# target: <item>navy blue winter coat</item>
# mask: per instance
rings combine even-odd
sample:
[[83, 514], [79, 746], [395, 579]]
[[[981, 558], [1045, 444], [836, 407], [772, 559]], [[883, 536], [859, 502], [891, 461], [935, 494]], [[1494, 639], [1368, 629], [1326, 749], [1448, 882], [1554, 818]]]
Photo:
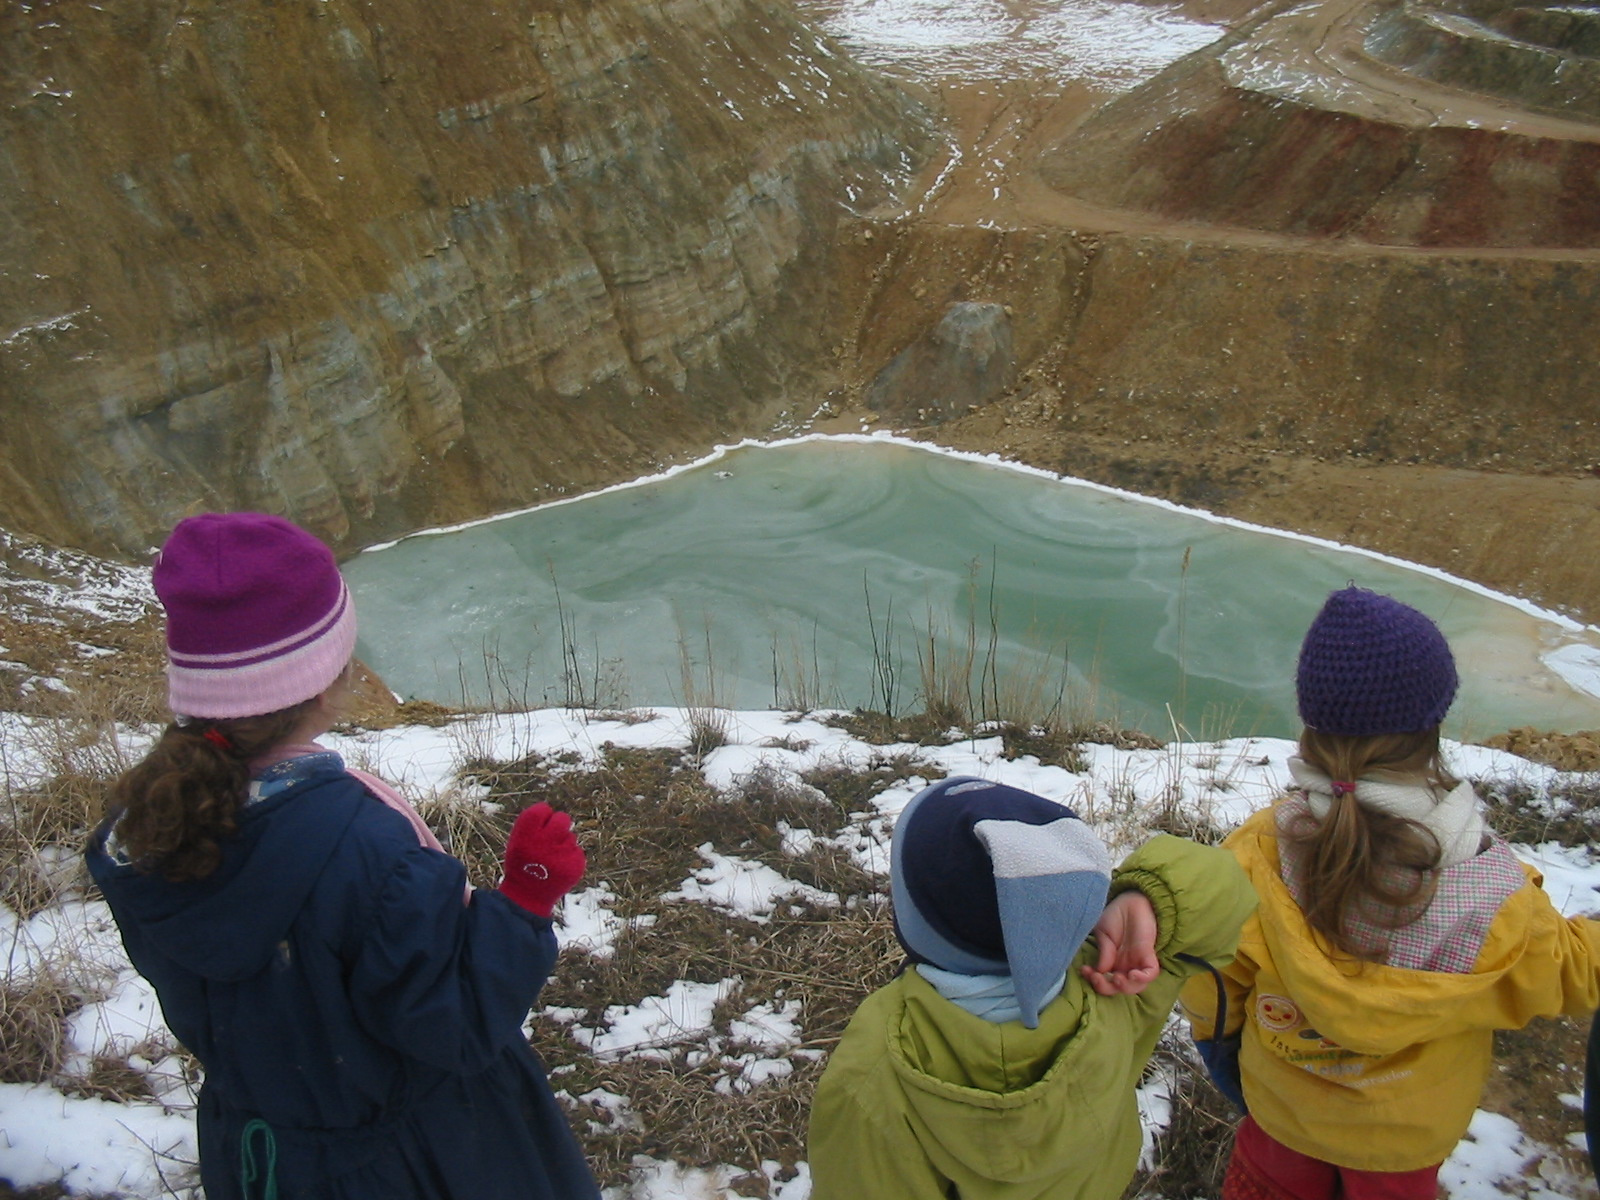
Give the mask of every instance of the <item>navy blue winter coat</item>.
[[463, 905], [464, 866], [450, 856], [421, 847], [406, 820], [370, 795], [328, 754], [294, 787], [246, 807], [218, 869], [205, 880], [175, 884], [136, 870], [106, 853], [107, 823], [90, 842], [88, 864], [111, 907], [133, 964], [155, 987], [171, 1030], [205, 1067], [197, 1117], [202, 1177], [208, 1200], [261, 1200], [273, 1175], [279, 1200], [589, 1200], [599, 1192], [521, 1026], [554, 961], [557, 949], [550, 921], [528, 913], [497, 892], [479, 890]]

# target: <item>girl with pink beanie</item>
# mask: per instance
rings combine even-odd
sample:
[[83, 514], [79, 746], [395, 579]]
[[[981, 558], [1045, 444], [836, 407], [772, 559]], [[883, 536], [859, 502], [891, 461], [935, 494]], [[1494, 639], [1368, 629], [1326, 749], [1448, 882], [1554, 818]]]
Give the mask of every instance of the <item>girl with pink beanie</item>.
[[357, 630], [351, 598], [328, 547], [284, 519], [255, 513], [189, 517], [175, 528], [156, 561], [152, 579], [167, 616], [169, 700], [176, 716], [145, 759], [114, 783], [108, 816], [86, 851], [90, 870], [112, 909], [132, 962], [158, 994], [169, 1027], [205, 1067], [197, 1114], [202, 1180], [209, 1200], [593, 1200], [598, 1190], [521, 1025], [556, 959], [553, 907], [581, 876], [586, 862], [567, 817], [538, 804], [519, 815], [507, 844], [504, 879], [496, 891], [469, 889], [464, 871], [392, 787], [353, 769], [314, 740], [331, 727], [347, 680]]

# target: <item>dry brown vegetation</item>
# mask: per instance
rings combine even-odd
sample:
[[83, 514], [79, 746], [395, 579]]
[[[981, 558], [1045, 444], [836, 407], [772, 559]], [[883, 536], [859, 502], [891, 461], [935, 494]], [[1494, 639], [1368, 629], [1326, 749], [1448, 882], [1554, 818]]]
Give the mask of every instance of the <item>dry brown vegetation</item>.
[[[599, 1059], [581, 1050], [566, 1028], [544, 1017], [535, 1027], [535, 1040], [563, 1089], [576, 1098], [599, 1090], [628, 1097], [627, 1119], [595, 1104], [580, 1104], [579, 1127], [596, 1170], [608, 1184], [625, 1180], [634, 1154], [662, 1156], [693, 1165], [738, 1164], [748, 1169], [744, 1194], [765, 1195], [764, 1160], [790, 1167], [803, 1152], [804, 1117], [824, 1050], [835, 1042], [862, 994], [890, 977], [898, 962], [881, 881], [836, 847], [819, 842], [801, 856], [784, 853], [782, 827], [808, 829], [820, 838], [837, 835], [864, 818], [864, 801], [895, 779], [931, 771], [904, 757], [862, 773], [842, 772], [822, 782], [850, 780], [851, 786], [827, 789], [757, 772], [737, 793], [717, 793], [686, 762], [695, 752], [610, 750], [594, 769], [536, 757], [511, 764], [471, 764], [468, 768], [505, 809], [455, 847], [479, 881], [494, 882], [509, 815], [541, 799], [570, 813], [589, 856], [589, 879], [606, 881], [620, 919], [652, 918], [623, 932], [608, 958], [568, 951], [541, 998], [544, 1003], [583, 1011], [578, 1023], [595, 1027], [607, 1007], [661, 994], [675, 981], [741, 981], [718, 1013], [720, 1054], [700, 1044], [663, 1048], [660, 1058]], [[804, 903], [783, 904], [764, 924], [693, 901], [662, 901], [701, 865], [700, 846], [775, 866], [790, 878], [842, 898], [838, 907]], [[756, 1004], [781, 1004], [798, 1000], [807, 1037], [788, 1077], [741, 1091], [742, 1062], [726, 1023]]]
[[1566, 846], [1586, 846], [1594, 844], [1600, 834], [1600, 776], [1571, 776], [1547, 789], [1527, 783], [1497, 781], [1478, 787], [1486, 803], [1486, 812], [1489, 823], [1505, 840], [1533, 845], [1554, 841]]
[[1551, 1149], [1538, 1173], [1559, 1195], [1592, 1196], [1595, 1189], [1585, 1150], [1568, 1139], [1583, 1129], [1582, 1114], [1573, 1104], [1583, 1092], [1585, 1048], [1589, 1022], [1563, 1018], [1536, 1021], [1523, 1029], [1495, 1033], [1495, 1064], [1481, 1106], [1514, 1119], [1528, 1138]]
[[[586, 1053], [563, 1024], [542, 1016], [533, 1035], [559, 1085], [574, 1098], [602, 1092], [628, 1097], [627, 1118], [597, 1101], [580, 1100], [574, 1117], [592, 1161], [605, 1184], [625, 1181], [634, 1155], [652, 1155], [702, 1167], [729, 1163], [744, 1169], [738, 1194], [765, 1197], [770, 1183], [760, 1164], [777, 1161], [787, 1171], [804, 1153], [805, 1114], [824, 1059], [866, 992], [890, 979], [902, 961], [889, 920], [885, 879], [865, 872], [836, 847], [819, 843], [798, 858], [782, 851], [780, 824], [832, 838], [869, 818], [871, 799], [898, 780], [938, 778], [942, 772], [911, 754], [886, 755], [860, 769], [840, 765], [807, 773], [801, 785], [761, 771], [732, 794], [716, 792], [685, 762], [693, 753], [609, 749], [598, 767], [536, 757], [509, 764], [473, 763], [468, 768], [505, 809], [464, 830], [459, 822], [447, 828], [480, 882], [493, 882], [509, 814], [541, 799], [570, 812], [590, 858], [590, 878], [608, 881], [618, 916], [656, 918], [623, 933], [606, 959], [568, 950], [541, 998], [545, 1004], [582, 1010], [579, 1025], [592, 1026], [607, 1007], [663, 992], [676, 979], [707, 983], [736, 978], [742, 982], [718, 1016], [720, 1050], [707, 1051], [707, 1041], [664, 1049], [660, 1058], [608, 1060]], [[1173, 1124], [1159, 1142], [1156, 1164], [1131, 1184], [1128, 1196], [1215, 1196], [1233, 1114], [1193, 1063], [1177, 1030], [1164, 1040], [1151, 1069], [1174, 1076]], [[789, 877], [841, 897], [839, 907], [788, 903], [763, 924], [695, 902], [661, 901], [701, 864], [698, 848], [707, 844], [718, 853], [767, 862]], [[740, 1091], [742, 1064], [724, 1023], [754, 1005], [799, 1001], [806, 1040], [791, 1053], [792, 1075]]]
[[1506, 750], [1523, 758], [1569, 772], [1589, 772], [1600, 770], [1600, 730], [1581, 731], [1570, 734], [1559, 734], [1527, 727], [1520, 727], [1487, 739], [1484, 744], [1494, 748]]
[[[626, 1182], [639, 1154], [696, 1166], [732, 1166], [737, 1195], [769, 1196], [773, 1171], [783, 1179], [804, 1156], [805, 1117], [826, 1056], [864, 995], [899, 968], [883, 877], [865, 870], [844, 845], [884, 833], [873, 799], [896, 783], [942, 775], [916, 748], [948, 741], [950, 729], [927, 717], [892, 718], [863, 712], [835, 718], [853, 734], [894, 746], [864, 764], [826, 764], [795, 778], [758, 770], [732, 792], [713, 789], [698, 768], [706, 745], [679, 750], [604, 749], [596, 761], [565, 754], [496, 762], [462, 733], [459, 794], [424, 803], [424, 814], [480, 886], [496, 884], [505, 836], [517, 811], [542, 799], [572, 814], [589, 859], [588, 885], [604, 881], [623, 929], [606, 956], [568, 948], [540, 1001], [563, 1012], [560, 1021], [545, 1010], [530, 1023], [531, 1037], [571, 1105], [573, 1120], [597, 1173], [607, 1185]], [[105, 782], [126, 763], [129, 745], [92, 687], [50, 698], [61, 719], [32, 725], [33, 751], [50, 765], [45, 779], [6, 787], [0, 899], [22, 915], [37, 912], [80, 884], [75, 858], [84, 833], [99, 813]], [[126, 1102], [149, 1098], [148, 1083], [132, 1059], [102, 1058], [65, 1076], [64, 1023], [94, 996], [67, 972], [0, 989], [0, 1080], [47, 1081], [67, 1092]], [[1171, 1090], [1172, 1119], [1158, 1140], [1153, 1164], [1132, 1182], [1127, 1197], [1215, 1197], [1234, 1116], [1194, 1063], [1180, 1029], [1164, 1037], [1150, 1068]], [[1559, 1148], [1579, 1121], [1556, 1094], [1579, 1086], [1569, 1068], [1552, 1090], [1548, 1065], [1581, 1063], [1580, 1027], [1547, 1023], [1500, 1040], [1503, 1063], [1486, 1102], [1513, 1116], [1532, 1138]], [[661, 995], [677, 980], [727, 985], [709, 1031], [626, 1058], [591, 1053], [575, 1033], [605, 1031], [608, 1009]], [[786, 902], [760, 920], [694, 901], [664, 899], [706, 863], [702, 851], [761, 862], [835, 899]], [[1556, 794], [1502, 786], [1490, 794], [1490, 815], [1504, 834], [1521, 841], [1589, 842], [1600, 798], [1578, 779]], [[972, 733], [1001, 738], [1008, 752], [1074, 766], [1085, 741], [1155, 749], [1154, 739], [1093, 727], [1071, 729], [991, 723]], [[760, 1005], [798, 1005], [801, 1044], [780, 1052], [742, 1044], [732, 1022]], [[1182, 812], [1175, 800], [1169, 811], [1094, 814], [1104, 821], [1170, 819], [1173, 830], [1212, 841], [1223, 831]], [[752, 1060], [784, 1058], [788, 1073], [754, 1083]], [[772, 745], [802, 751], [805, 741], [789, 737]], [[1572, 1156], [1569, 1148], [1551, 1159], [1556, 1171]], [[792, 830], [810, 830], [809, 844], [787, 837]], [[61, 1194], [44, 1188], [24, 1195], [36, 1200]], [[449, 723], [450, 713], [414, 713]]]

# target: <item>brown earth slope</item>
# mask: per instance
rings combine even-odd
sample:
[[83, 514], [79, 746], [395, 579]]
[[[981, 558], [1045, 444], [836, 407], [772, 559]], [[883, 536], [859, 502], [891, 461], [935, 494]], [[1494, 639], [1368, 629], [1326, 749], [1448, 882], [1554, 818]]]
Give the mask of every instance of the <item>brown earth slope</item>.
[[[896, 85], [848, 60], [801, 18], [826, 18], [838, 0], [585, 1], [471, 7], [323, 0], [111, 11], [86, 0], [52, 0], [0, 12], [0, 327], [0, 523], [92, 549], [143, 550], [183, 510], [223, 504], [286, 511], [344, 546], [630, 476], [737, 434], [798, 427], [821, 399], [901, 428], [1221, 511], [1391, 551], [1587, 616], [1600, 615], [1600, 464], [1594, 163], [1600, 123], [1551, 78], [1589, 79], [1600, 37], [1580, 10], [1494, 3], [1188, 0], [1186, 14], [1229, 27], [1222, 40], [1123, 95], [1022, 62], [981, 77], [905, 68]], [[1053, 12], [1056, 0], [1005, 0], [1019, 21]], [[946, 114], [943, 148], [909, 90]], [[917, 189], [896, 188], [925, 156]]]
[[[858, 390], [841, 396], [845, 428], [867, 420], [1219, 511], [1400, 554], [1593, 619], [1600, 612], [1600, 429], [1600, 342], [1590, 332], [1600, 311], [1600, 209], [1592, 194], [1600, 125], [1582, 113], [1552, 113], [1549, 80], [1527, 61], [1480, 73], [1496, 90], [1469, 92], [1413, 67], [1428, 56], [1412, 44], [1399, 66], [1371, 54], [1374, 23], [1394, 6], [1318, 0], [1222, 13], [1235, 30], [1125, 95], [1108, 97], [1037, 78], [928, 78], [951, 115], [955, 147], [924, 169], [929, 190], [906, 212], [881, 211], [859, 227], [839, 303]], [[923, 404], [883, 386], [886, 367], [911, 346], [932, 354], [951, 306], [976, 303], [1001, 313], [1013, 360], [988, 369], [986, 389], [956, 404]], [[1510, 9], [1479, 1], [1472, 17], [1446, 13], [1455, 54], [1463, 31]]]

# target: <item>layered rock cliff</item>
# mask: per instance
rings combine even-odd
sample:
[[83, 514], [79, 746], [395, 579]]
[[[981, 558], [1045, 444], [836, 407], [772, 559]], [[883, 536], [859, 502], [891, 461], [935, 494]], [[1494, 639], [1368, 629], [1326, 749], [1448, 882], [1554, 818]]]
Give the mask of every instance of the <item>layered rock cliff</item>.
[[440, 5], [420, 0], [156, 0], [138, 6], [39, 0], [0, 12], [0, 19], [0, 486], [4, 524], [91, 549], [140, 551], [194, 506], [259, 507], [285, 513], [343, 545], [528, 501], [650, 467], [680, 448], [770, 426], [777, 413], [825, 389], [822, 321], [838, 217], [886, 198], [925, 152], [930, 132], [917, 105], [841, 56], [776, 0], [510, 0]]

